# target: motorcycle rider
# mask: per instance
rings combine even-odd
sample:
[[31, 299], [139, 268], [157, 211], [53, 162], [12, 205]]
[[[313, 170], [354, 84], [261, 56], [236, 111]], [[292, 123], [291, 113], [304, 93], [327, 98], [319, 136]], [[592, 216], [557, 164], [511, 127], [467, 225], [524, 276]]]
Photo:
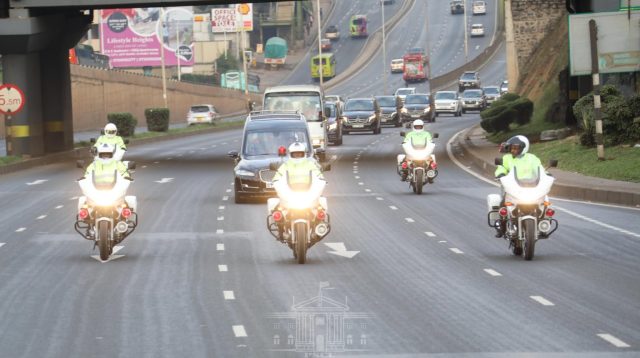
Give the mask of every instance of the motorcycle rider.
[[106, 143], [102, 143], [97, 149], [98, 159], [94, 160], [87, 168], [85, 172], [85, 177], [89, 175], [93, 174], [93, 182], [96, 187], [107, 186], [114, 184], [116, 176], [115, 175], [116, 171], [122, 175], [126, 180], [132, 180], [127, 167], [120, 161], [115, 160], [113, 156], [116, 149], [114, 145]]
[[[413, 143], [417, 145], [425, 145], [432, 141], [432, 134], [428, 131], [424, 129], [424, 123], [421, 119], [417, 119], [412, 122], [412, 131], [407, 134], [404, 138], [403, 144], [406, 143]], [[406, 180], [408, 173], [408, 168], [403, 168], [405, 169], [401, 169], [401, 180], [404, 181]], [[406, 156], [400, 164], [406, 162]], [[435, 161], [435, 156], [431, 155], [432, 160]]]
[[93, 147], [95, 152], [102, 144], [112, 144], [115, 148], [119, 148], [124, 151], [127, 149], [122, 137], [117, 135], [117, 126], [113, 123], [108, 123], [104, 128], [104, 134], [99, 137]]
[[278, 169], [273, 179], [273, 183], [284, 177], [288, 178], [288, 182], [291, 187], [295, 187], [297, 185], [306, 185], [310, 184], [313, 177], [324, 180], [323, 175], [317, 163], [314, 159], [306, 157], [305, 145], [299, 142], [294, 142], [288, 147], [289, 155], [289, 159], [284, 162]]
[[[500, 149], [501, 153], [508, 152], [502, 158], [502, 165], [497, 166], [494, 176], [498, 179], [507, 175], [516, 167], [518, 179], [530, 179], [536, 177], [539, 169], [544, 170], [539, 158], [533, 154], [528, 153], [529, 147], [529, 141], [524, 135], [518, 135], [511, 138], [506, 142], [501, 144]], [[503, 237], [506, 227], [506, 222], [501, 219], [499, 227], [496, 227], [497, 232], [495, 237]], [[505, 193], [503, 188], [501, 206], [504, 206], [505, 198]]]

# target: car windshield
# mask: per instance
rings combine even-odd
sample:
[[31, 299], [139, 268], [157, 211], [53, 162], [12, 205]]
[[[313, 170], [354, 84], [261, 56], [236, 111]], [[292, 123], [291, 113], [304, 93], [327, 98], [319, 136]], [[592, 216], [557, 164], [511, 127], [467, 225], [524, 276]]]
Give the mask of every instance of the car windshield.
[[475, 74], [473, 73], [465, 73], [462, 75], [462, 79], [467, 79], [471, 80], [475, 79]]
[[336, 117], [336, 105], [333, 103], [325, 103], [325, 115], [328, 117]]
[[406, 105], [407, 104], [429, 104], [429, 100], [428, 96], [424, 95], [408, 95], [405, 100]]
[[323, 45], [326, 45], [331, 43], [329, 39], [322, 39], [321, 42]]
[[479, 29], [483, 28], [483, 25], [481, 24], [473, 24], [472, 27], [474, 29]]
[[346, 103], [345, 110], [348, 111], [372, 111], [373, 109], [373, 102], [370, 100], [351, 100]]
[[478, 98], [482, 96], [482, 92], [478, 90], [468, 90], [463, 93], [463, 97], [466, 98]]
[[484, 92], [487, 94], [499, 94], [499, 88], [497, 87], [486, 87], [485, 89], [484, 87]]
[[401, 95], [399, 96], [405, 95], [412, 94], [414, 91], [411, 89], [401, 89], [396, 92], [396, 95]]
[[421, 54], [425, 51], [421, 48], [413, 48], [409, 50], [409, 53], [417, 53]]
[[401, 59], [394, 59], [393, 61], [392, 59], [392, 64], [402, 64], [403, 62], [403, 60]]
[[327, 101], [331, 100], [329, 101], [340, 101], [340, 100], [339, 96], [335, 96], [331, 95], [329, 96], [325, 96], [325, 100]]
[[287, 149], [291, 144], [297, 141], [306, 145], [308, 142], [307, 136], [305, 130], [300, 128], [294, 129], [289, 128], [285, 129], [274, 129], [247, 131], [243, 143], [243, 152], [244, 156], [278, 156], [278, 149], [282, 146]]
[[395, 102], [395, 98], [393, 97], [379, 97], [377, 98], [378, 104], [382, 107], [395, 107], [396, 103]]
[[435, 99], [438, 100], [442, 99], [447, 100], [455, 100], [456, 98], [456, 93], [452, 92], [438, 92], [437, 94], [436, 92]]
[[333, 25], [332, 25], [327, 28], [327, 32], [335, 32], [337, 31], [337, 27]]
[[302, 113], [307, 121], [320, 121], [319, 113], [321, 109], [320, 104], [320, 93], [292, 92], [279, 92], [277, 93], [270, 93], [265, 96], [263, 107], [265, 110], [278, 111], [282, 110], [289, 111], [298, 111]]
[[485, 5], [484, 1], [475, 1], [473, 4], [473, 6], [485, 6]]
[[210, 110], [208, 106], [192, 106], [190, 110], [192, 111], [190, 112], [198, 113], [209, 112], [209, 110]]

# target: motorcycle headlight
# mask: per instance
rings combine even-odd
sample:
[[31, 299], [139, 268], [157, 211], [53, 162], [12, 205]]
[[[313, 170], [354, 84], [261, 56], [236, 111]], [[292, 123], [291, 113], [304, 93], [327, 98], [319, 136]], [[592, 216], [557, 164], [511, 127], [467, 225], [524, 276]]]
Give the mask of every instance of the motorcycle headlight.
[[251, 177], [255, 177], [255, 173], [247, 170], [241, 169], [237, 170], [236, 171], [236, 175], [239, 176]]
[[408, 111], [404, 106], [401, 110], [401, 113], [406, 114], [404, 113], [408, 113]]
[[95, 194], [92, 198], [98, 206], [106, 207], [107, 206], [112, 206], [115, 200], [111, 191], [106, 191], [104, 192], [100, 191]]

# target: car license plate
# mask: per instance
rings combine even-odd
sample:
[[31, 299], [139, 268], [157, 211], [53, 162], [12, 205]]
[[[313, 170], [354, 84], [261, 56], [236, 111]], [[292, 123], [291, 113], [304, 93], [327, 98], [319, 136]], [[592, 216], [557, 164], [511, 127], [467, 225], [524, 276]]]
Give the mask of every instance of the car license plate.
[[362, 124], [355, 124], [354, 123], [353, 128], [362, 128], [365, 126]]

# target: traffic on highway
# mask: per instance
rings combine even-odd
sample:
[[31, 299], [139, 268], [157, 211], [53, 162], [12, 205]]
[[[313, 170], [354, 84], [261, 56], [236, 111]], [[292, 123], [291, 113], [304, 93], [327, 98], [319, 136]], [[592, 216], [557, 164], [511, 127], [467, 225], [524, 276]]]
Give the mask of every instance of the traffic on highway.
[[[405, 357], [616, 357], [640, 355], [640, 227], [638, 208], [564, 199], [554, 194], [558, 160], [539, 160], [532, 138], [518, 133], [494, 145], [490, 169], [480, 167], [461, 147], [481, 121], [480, 114], [514, 92], [506, 83], [507, 51], [501, 34], [500, 1], [336, 0], [323, 2], [320, 38], [310, 42], [277, 85], [261, 88], [262, 101], [237, 117], [238, 126], [132, 144], [112, 122], [96, 133], [83, 159], [36, 166], [0, 175], [0, 228], [0, 357]], [[219, 98], [213, 96], [210, 104], [193, 103], [183, 125], [222, 127]], [[445, 85], [432, 85], [454, 70], [461, 75]], [[470, 69], [463, 66], [479, 57], [483, 65]]]

